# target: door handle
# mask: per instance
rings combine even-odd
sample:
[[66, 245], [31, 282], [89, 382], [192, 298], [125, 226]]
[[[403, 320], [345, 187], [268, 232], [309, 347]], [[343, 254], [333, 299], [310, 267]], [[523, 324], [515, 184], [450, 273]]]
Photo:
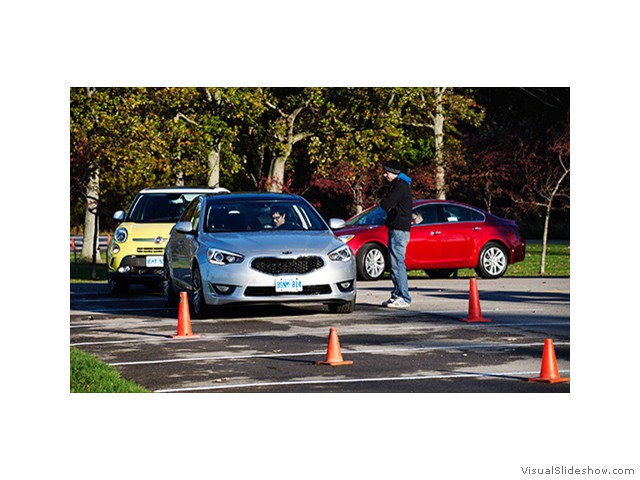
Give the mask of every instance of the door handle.
[[474, 227], [473, 230], [475, 231], [479, 231], [483, 228], [481, 227]]
[[432, 230], [431, 235], [440, 235], [441, 233], [441, 231], [439, 231], [435, 230], [437, 231], [433, 231]]

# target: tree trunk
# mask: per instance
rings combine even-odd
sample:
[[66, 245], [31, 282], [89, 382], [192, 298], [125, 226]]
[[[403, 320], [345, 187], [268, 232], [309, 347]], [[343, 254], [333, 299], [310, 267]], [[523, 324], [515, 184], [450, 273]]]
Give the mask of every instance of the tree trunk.
[[546, 207], [543, 232], [541, 257], [539, 273], [544, 275], [546, 266], [546, 255], [547, 247], [548, 231], [551, 212], [552, 203], [553, 202], [549, 201]]
[[358, 179], [355, 184], [352, 188], [353, 196], [354, 200], [355, 214], [361, 213], [364, 209], [363, 187], [361, 179]]
[[484, 186], [484, 190], [485, 194], [484, 197], [486, 210], [490, 213], [492, 213], [492, 198], [493, 196], [490, 183], [487, 181]]
[[99, 224], [97, 220], [99, 197], [99, 173], [97, 169], [91, 173], [88, 184], [86, 188], [86, 205], [84, 226], [83, 239], [83, 243], [80, 260], [88, 262], [92, 261], [94, 257], [94, 250], [97, 254], [96, 261], [100, 262], [99, 247], [98, 242], [93, 240], [98, 238]]
[[436, 174], [435, 178], [436, 194], [436, 199], [446, 199], [446, 173], [443, 150], [443, 143], [444, 133], [443, 129], [444, 125], [443, 96], [446, 87], [435, 87], [434, 94], [436, 103], [433, 126], [435, 141], [435, 156]]
[[542, 250], [540, 268], [540, 274], [545, 274], [546, 256], [547, 244], [548, 230], [553, 201], [559, 190], [564, 179], [569, 173], [570, 169], [565, 166], [560, 155], [559, 157], [559, 161], [564, 171], [556, 183], [548, 198], [545, 208], [546, 208], [542, 243]]
[[291, 149], [291, 145], [288, 144], [286, 149], [287, 153], [276, 158], [272, 161], [270, 169], [269, 177], [268, 192], [282, 192], [284, 184], [285, 165], [290, 153]]
[[220, 179], [220, 159], [221, 155], [220, 150], [220, 145], [218, 144], [213, 148], [209, 154], [207, 159], [209, 167], [208, 187], [218, 187]]
[[273, 192], [281, 192], [285, 183], [285, 165], [292, 152], [294, 144], [310, 136], [311, 132], [306, 132], [295, 134], [295, 123], [298, 116], [304, 107], [297, 107], [291, 114], [287, 115], [280, 111], [281, 118], [280, 121], [285, 121], [285, 133], [277, 136], [278, 140], [284, 143], [284, 153], [273, 160], [270, 167], [268, 191]]

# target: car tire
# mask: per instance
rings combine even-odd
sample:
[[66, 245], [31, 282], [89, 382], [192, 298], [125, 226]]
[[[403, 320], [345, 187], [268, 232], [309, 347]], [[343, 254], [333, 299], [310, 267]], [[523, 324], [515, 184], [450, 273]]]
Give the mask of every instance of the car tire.
[[111, 293], [113, 294], [128, 293], [130, 286], [129, 282], [120, 281], [113, 278], [110, 275], [108, 278], [108, 287]]
[[165, 257], [164, 262], [164, 273], [163, 294], [166, 305], [170, 307], [176, 307], [179, 303], [179, 297], [175, 290], [171, 277], [167, 260]]
[[372, 244], [365, 244], [358, 252], [356, 260], [358, 278], [367, 281], [375, 281], [380, 279], [387, 267], [386, 250], [379, 245], [370, 243]]
[[209, 308], [205, 301], [203, 285], [202, 279], [198, 265], [197, 264], [193, 266], [192, 273], [192, 308], [194, 317], [200, 319], [207, 318], [210, 312]]
[[427, 269], [429, 270], [424, 270], [427, 275], [431, 278], [438, 279], [449, 278], [453, 276], [457, 271], [457, 269]]
[[479, 256], [477, 265], [475, 269], [476, 273], [481, 277], [485, 279], [496, 279], [502, 277], [506, 272], [508, 265], [508, 254], [505, 248], [500, 244], [496, 242], [488, 242], [483, 248]]
[[352, 301], [339, 303], [334, 303], [328, 304], [329, 310], [332, 313], [352, 313], [355, 309], [355, 300]]

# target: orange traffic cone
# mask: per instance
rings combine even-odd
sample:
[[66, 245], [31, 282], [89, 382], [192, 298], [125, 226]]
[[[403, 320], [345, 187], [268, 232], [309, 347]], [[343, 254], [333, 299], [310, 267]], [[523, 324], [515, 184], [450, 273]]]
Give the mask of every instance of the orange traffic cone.
[[555, 352], [552, 339], [544, 339], [543, 355], [541, 367], [540, 376], [535, 378], [529, 378], [529, 382], [540, 382], [553, 383], [566, 382], [570, 380], [570, 378], [561, 378], [558, 370]]
[[201, 336], [192, 332], [187, 292], [180, 292], [180, 300], [178, 316], [178, 329], [177, 334], [172, 336], [172, 338], [196, 338]]
[[470, 322], [491, 322], [491, 320], [487, 318], [483, 318], [482, 315], [479, 298], [477, 285], [476, 278], [472, 277], [470, 280], [470, 286], [468, 314], [468, 318], [460, 318], [459, 321]]
[[351, 361], [344, 361], [341, 353], [339, 340], [336, 328], [330, 328], [330, 332], [327, 353], [325, 362], [316, 362], [316, 365], [329, 365], [334, 366], [349, 365], [354, 363]]

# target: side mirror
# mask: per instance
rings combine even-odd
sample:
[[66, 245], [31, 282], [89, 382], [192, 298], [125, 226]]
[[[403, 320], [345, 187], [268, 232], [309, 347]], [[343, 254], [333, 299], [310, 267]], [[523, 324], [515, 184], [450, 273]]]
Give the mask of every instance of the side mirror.
[[336, 230], [341, 229], [346, 227], [346, 223], [344, 220], [337, 218], [331, 218], [329, 221], [329, 225], [332, 230]]
[[175, 224], [174, 228], [177, 232], [185, 234], [190, 234], [194, 233], [194, 230], [191, 222], [186, 221], [182, 221]]
[[114, 219], [120, 221], [124, 220], [125, 212], [122, 210], [119, 211], [116, 211], [113, 216]]

